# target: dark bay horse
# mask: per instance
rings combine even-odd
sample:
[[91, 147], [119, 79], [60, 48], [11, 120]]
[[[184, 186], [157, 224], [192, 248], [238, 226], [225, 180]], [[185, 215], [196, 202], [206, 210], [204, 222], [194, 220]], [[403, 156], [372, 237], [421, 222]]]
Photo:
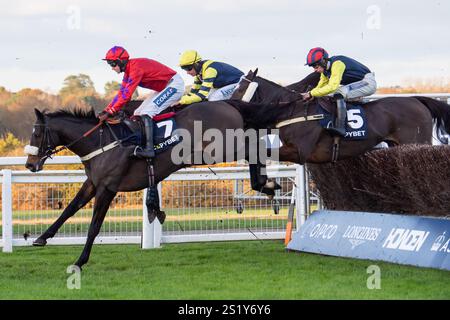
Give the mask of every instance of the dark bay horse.
[[[134, 146], [124, 146], [120, 145], [83, 162], [87, 178], [77, 194], [60, 216], [33, 244], [40, 246], [46, 245], [47, 239], [54, 236], [63, 223], [91, 200], [95, 198], [92, 220], [88, 232], [86, 244], [79, 258], [75, 264], [80, 267], [88, 261], [94, 240], [99, 232], [110, 204], [117, 192], [125, 192], [141, 190], [148, 187], [147, 162], [130, 156], [134, 150]], [[30, 141], [28, 156], [26, 166], [30, 170], [34, 172], [41, 170], [48, 155], [54, 151], [57, 146], [65, 146], [70, 145], [69, 149], [78, 156], [82, 157], [114, 142], [115, 137], [104, 125], [82, 140], [77, 140], [99, 123], [93, 111], [67, 111], [63, 110], [51, 113], [42, 112], [35, 110], [37, 119]], [[155, 170], [155, 183], [160, 182], [172, 173], [193, 163], [200, 152], [200, 160], [209, 155], [206, 148], [209, 142], [203, 141], [203, 133], [210, 128], [220, 131], [225, 136], [226, 129], [236, 129], [243, 128], [243, 121], [239, 112], [232, 106], [224, 102], [205, 102], [194, 104], [176, 113], [175, 118], [178, 128], [194, 133], [194, 121], [201, 121], [201, 135], [192, 134], [191, 139], [183, 139], [178, 145], [189, 151], [181, 155], [183, 161], [178, 164], [173, 163], [171, 148], [157, 155], [153, 162]], [[245, 145], [237, 145], [231, 150], [227, 150], [224, 143], [223, 151], [224, 159], [235, 159]]]
[[[413, 143], [420, 144], [431, 144], [432, 136], [433, 120], [436, 121], [437, 131], [443, 131], [450, 132], [450, 105], [427, 97], [389, 97], [362, 104], [367, 120], [367, 139], [358, 141], [341, 139], [337, 160], [355, 156], [370, 150], [375, 146], [384, 141], [390, 146]], [[245, 94], [251, 82], [257, 82], [258, 86], [249, 103], [236, 100], [227, 101], [238, 108], [243, 116], [246, 127], [251, 128], [275, 128], [280, 122], [291, 119], [300, 119], [324, 113], [315, 102], [307, 103], [302, 101], [299, 94], [313, 88], [317, 82], [317, 77], [312, 74], [300, 82], [287, 87], [283, 87], [275, 83], [258, 76], [251, 71], [241, 82], [232, 99], [241, 99]], [[280, 150], [280, 157], [299, 164], [310, 163], [324, 163], [332, 161], [333, 146], [336, 139], [313, 118], [313, 120], [302, 121], [286, 125], [279, 128], [280, 139], [284, 145]]]

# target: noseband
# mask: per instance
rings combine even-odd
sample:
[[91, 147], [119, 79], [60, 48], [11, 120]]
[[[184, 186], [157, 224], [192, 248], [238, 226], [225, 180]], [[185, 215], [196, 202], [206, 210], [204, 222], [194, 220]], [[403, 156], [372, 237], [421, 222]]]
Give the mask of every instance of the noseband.
[[44, 135], [39, 146], [39, 147], [28, 145], [26, 145], [24, 150], [25, 154], [36, 156], [41, 156], [40, 161], [44, 161], [49, 158], [55, 153], [60, 151], [55, 150], [55, 149], [50, 129], [45, 122], [42, 124], [35, 124], [34, 129], [37, 127], [44, 127]]

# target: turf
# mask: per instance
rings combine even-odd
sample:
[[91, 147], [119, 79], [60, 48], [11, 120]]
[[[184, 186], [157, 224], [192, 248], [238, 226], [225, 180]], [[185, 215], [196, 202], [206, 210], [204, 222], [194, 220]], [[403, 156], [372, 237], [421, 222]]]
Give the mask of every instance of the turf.
[[[246, 209], [243, 214], [238, 214], [234, 211], [228, 211], [224, 209], [219, 209], [212, 211], [206, 208], [191, 210], [183, 210], [171, 209], [165, 210], [167, 217], [166, 221], [163, 226], [163, 231], [185, 231], [208, 230], [245, 229], [263, 230], [282, 229], [285, 227], [287, 215], [287, 208], [280, 208], [279, 214], [275, 215], [270, 208], [266, 210]], [[32, 237], [37, 237], [41, 235], [61, 213], [59, 210], [45, 210], [37, 212], [14, 211], [14, 219], [22, 222], [13, 224], [13, 233], [15, 238], [21, 238], [24, 233], [28, 233]], [[133, 233], [140, 234], [142, 227], [142, 213], [137, 209], [114, 209], [109, 211], [107, 215], [101, 231], [101, 235], [115, 235], [123, 233]], [[85, 217], [85, 222], [69, 219], [61, 228], [58, 235], [85, 236], [89, 227], [92, 210], [80, 210], [73, 218]], [[43, 223], [43, 219], [47, 219], [48, 223]], [[3, 231], [0, 223], [0, 233]], [[118, 220], [111, 220], [111, 218], [118, 218]]]
[[[68, 290], [66, 285], [69, 275], [65, 270], [81, 253], [82, 246], [51, 246], [42, 248], [28, 247], [15, 247], [13, 254], [0, 254], [0, 299], [450, 299], [450, 272], [397, 265], [387, 263], [332, 257], [285, 251], [282, 241], [238, 241], [232, 242], [193, 243], [187, 244], [164, 244], [160, 249], [142, 250], [136, 245], [95, 245], [89, 263], [83, 268], [81, 279], [81, 289]], [[367, 289], [367, 266], [377, 264], [381, 270], [381, 289]]]

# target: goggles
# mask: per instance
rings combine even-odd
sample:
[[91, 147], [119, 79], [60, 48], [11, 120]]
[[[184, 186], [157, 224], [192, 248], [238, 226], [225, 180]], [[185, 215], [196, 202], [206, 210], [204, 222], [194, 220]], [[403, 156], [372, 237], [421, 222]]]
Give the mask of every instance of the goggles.
[[107, 60], [107, 63], [112, 67], [116, 67], [118, 65], [118, 61], [116, 60]]
[[193, 65], [189, 65], [185, 66], [183, 66], [180, 68], [186, 71], [191, 71], [193, 69]]

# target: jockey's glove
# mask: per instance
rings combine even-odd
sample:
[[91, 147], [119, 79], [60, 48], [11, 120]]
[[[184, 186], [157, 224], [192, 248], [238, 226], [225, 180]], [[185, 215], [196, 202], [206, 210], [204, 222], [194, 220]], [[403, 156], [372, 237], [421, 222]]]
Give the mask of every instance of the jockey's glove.
[[107, 119], [112, 116], [111, 114], [105, 111], [103, 111], [99, 113], [97, 117], [98, 118], [100, 122], [104, 122]]

